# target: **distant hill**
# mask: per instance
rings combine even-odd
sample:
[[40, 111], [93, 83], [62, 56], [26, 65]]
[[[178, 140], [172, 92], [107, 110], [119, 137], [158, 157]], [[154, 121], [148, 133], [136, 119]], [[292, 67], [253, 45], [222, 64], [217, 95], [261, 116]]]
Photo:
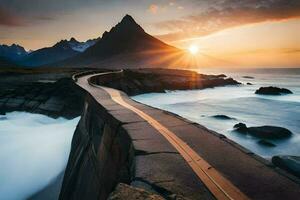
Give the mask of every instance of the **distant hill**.
[[11, 46], [7, 45], [0, 45], [0, 57], [15, 61], [19, 60], [28, 54], [25, 49], [21, 46], [20, 45], [12, 44]]
[[55, 46], [40, 49], [32, 52], [24, 57], [19, 62], [21, 65], [26, 66], [33, 67], [47, 65], [61, 61], [74, 56], [82, 52], [83, 52], [89, 47], [95, 44], [98, 40], [98, 39], [89, 40], [85, 42], [80, 42], [75, 39], [76, 38], [72, 38], [68, 41], [69, 40], [62, 40], [54, 45]]
[[108, 32], [103, 33], [102, 38], [84, 52], [59, 64], [60, 66], [81, 67], [90, 67], [113, 68], [126, 68], [149, 67], [165, 67], [170, 66], [176, 57], [182, 55], [183, 51], [176, 48], [165, 43], [146, 33], [141, 26], [137, 24], [131, 16], [127, 15], [120, 22]]

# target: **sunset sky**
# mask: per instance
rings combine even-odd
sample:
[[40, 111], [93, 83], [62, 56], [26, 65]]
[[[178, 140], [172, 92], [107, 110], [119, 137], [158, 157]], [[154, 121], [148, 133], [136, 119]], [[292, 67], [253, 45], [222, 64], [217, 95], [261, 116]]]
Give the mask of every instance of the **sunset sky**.
[[17, 43], [28, 49], [36, 49], [47, 46], [51, 46], [59, 40], [74, 37], [81, 41], [101, 36], [103, 32], [119, 22], [124, 15], [128, 13], [133, 16], [140, 25], [149, 33], [172, 45], [185, 49], [192, 45], [197, 45], [199, 49], [198, 57], [202, 65], [211, 66], [237, 66], [300, 67], [300, 0], [158, 0], [154, 1], [150, 0], [42, 0], [0, 0], [0, 43], [5, 44]]

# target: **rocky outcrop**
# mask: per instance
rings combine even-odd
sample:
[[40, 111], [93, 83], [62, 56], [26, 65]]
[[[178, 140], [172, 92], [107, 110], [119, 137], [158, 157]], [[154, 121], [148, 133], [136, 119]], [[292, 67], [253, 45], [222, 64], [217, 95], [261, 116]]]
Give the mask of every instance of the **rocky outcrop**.
[[23, 111], [42, 114], [56, 118], [57, 117], [64, 117], [68, 119], [74, 118], [81, 115], [82, 108], [84, 100], [83, 96], [74, 88], [74, 82], [69, 78], [64, 78], [57, 81], [51, 82], [22, 82], [9, 85], [1, 85], [0, 96], [0, 109], [3, 115], [7, 112], [18, 111]]
[[239, 85], [240, 83], [235, 80], [231, 78], [226, 78], [222, 75], [209, 75], [199, 74], [195, 72], [186, 70], [179, 70], [157, 69], [142, 69], [140, 70], [125, 70], [121, 73], [116, 74], [107, 76], [108, 77], [102, 76], [100, 80], [98, 77], [93, 77], [91, 80], [92, 83], [103, 85], [123, 91], [129, 95], [134, 95], [151, 92], [164, 92], [167, 90], [175, 90], [198, 89], [211, 88], [213, 87], [231, 85]]
[[278, 167], [287, 171], [291, 173], [300, 178], [300, 156], [289, 156], [286, 155], [282, 156], [276, 156], [272, 157], [272, 163]]
[[292, 134], [292, 132], [285, 128], [273, 126], [268, 126], [252, 127], [248, 127], [244, 124], [243, 123], [239, 123], [235, 125], [234, 126], [235, 131], [237, 131], [244, 134], [248, 134], [259, 138], [272, 139], [282, 139], [290, 137]]
[[260, 87], [257, 91], [256, 89], [255, 94], [268, 95], [280, 95], [287, 94], [291, 94], [293, 93], [289, 90], [285, 88], [281, 88], [275, 87], [269, 86], [271, 87]]

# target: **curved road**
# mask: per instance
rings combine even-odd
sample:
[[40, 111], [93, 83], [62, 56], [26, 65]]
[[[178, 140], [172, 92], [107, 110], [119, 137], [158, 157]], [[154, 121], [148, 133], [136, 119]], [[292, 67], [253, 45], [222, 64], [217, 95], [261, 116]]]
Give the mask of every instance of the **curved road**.
[[[229, 171], [231, 166], [226, 166], [226, 161], [221, 166], [228, 168], [230, 168], [223, 171], [221, 167], [221, 172], [210, 164], [204, 157], [200, 155], [201, 151], [201, 143], [199, 140], [199, 148], [195, 149], [194, 146], [188, 145], [189, 141], [185, 141], [183, 137], [178, 136], [178, 134], [153, 117], [144, 110], [139, 108], [128, 101], [128, 97], [126, 96], [118, 90], [101, 86], [95, 85], [89, 82], [89, 79], [93, 76], [98, 76], [109, 73], [102, 73], [98, 74], [88, 75], [78, 78], [77, 84], [89, 92], [96, 93], [105, 91], [110, 96], [111, 100], [123, 107], [133, 112], [147, 122], [154, 129], [166, 139], [178, 152], [190, 167], [190, 168], [197, 176], [202, 183], [206, 186], [216, 199], [223, 200], [234, 199], [238, 200], [255, 199], [281, 199], [282, 196], [272, 195], [270, 196], [269, 192], [273, 189], [284, 186], [288, 188], [287, 192], [293, 192], [286, 196], [285, 199], [293, 199], [289, 197], [296, 197], [293, 195], [300, 195], [300, 191], [296, 192], [299, 187], [299, 185], [268, 167], [254, 158], [245, 153], [241, 154], [242, 150], [235, 147], [235, 149], [229, 149], [235, 146], [227, 142], [227, 148], [223, 152], [224, 141], [222, 141], [222, 145], [218, 146], [218, 143], [214, 144], [216, 148], [220, 147], [219, 154], [228, 152], [233, 155], [227, 155], [229, 156], [244, 155], [239, 158], [233, 158], [237, 161], [244, 159], [247, 161], [243, 165], [253, 165], [248, 167], [250, 172], [248, 175], [252, 173], [257, 173], [252, 177], [245, 177], [245, 183], [253, 184], [253, 182], [246, 179], [252, 178], [258, 181], [266, 178], [277, 182], [271, 182], [267, 185], [259, 186], [260, 184], [264, 184], [264, 182], [257, 182], [258, 193], [265, 192], [266, 198], [261, 198], [263, 195], [252, 194], [247, 191], [248, 195], [243, 192], [236, 183], [240, 182], [241, 177], [236, 182], [236, 177], [232, 178], [235, 184], [230, 181], [231, 177], [226, 174], [228, 178], [223, 175], [224, 171]], [[245, 168], [241, 168], [241, 176], [245, 174]], [[209, 137], [215, 137], [217, 138], [215, 134], [209, 132]], [[264, 174], [257, 174], [258, 173], [263, 173], [268, 170], [264, 178]], [[261, 186], [266, 188], [266, 190], [262, 190]], [[245, 185], [242, 185], [241, 189], [244, 189]], [[257, 168], [256, 172], [252, 171]], [[250, 188], [255, 186], [249, 185]], [[93, 97], [97, 100], [97, 96]], [[101, 100], [98, 101], [101, 105]], [[220, 157], [215, 158], [220, 160]], [[276, 194], [277, 190], [273, 193]], [[211, 140], [207, 140], [208, 143]], [[236, 173], [240, 173], [237, 170]], [[214, 156], [215, 154], [210, 155]]]

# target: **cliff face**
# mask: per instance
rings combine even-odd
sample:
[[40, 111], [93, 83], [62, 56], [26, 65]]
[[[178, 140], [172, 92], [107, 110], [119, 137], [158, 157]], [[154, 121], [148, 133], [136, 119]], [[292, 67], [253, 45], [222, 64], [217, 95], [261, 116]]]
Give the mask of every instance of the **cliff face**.
[[60, 199], [106, 199], [115, 186], [120, 182], [129, 183], [133, 174], [133, 166], [134, 150], [130, 138], [124, 129], [122, 129], [120, 121], [110, 115], [106, 109], [99, 104], [87, 93], [83, 114], [73, 137], [71, 152], [65, 174], [63, 184], [60, 195]]

